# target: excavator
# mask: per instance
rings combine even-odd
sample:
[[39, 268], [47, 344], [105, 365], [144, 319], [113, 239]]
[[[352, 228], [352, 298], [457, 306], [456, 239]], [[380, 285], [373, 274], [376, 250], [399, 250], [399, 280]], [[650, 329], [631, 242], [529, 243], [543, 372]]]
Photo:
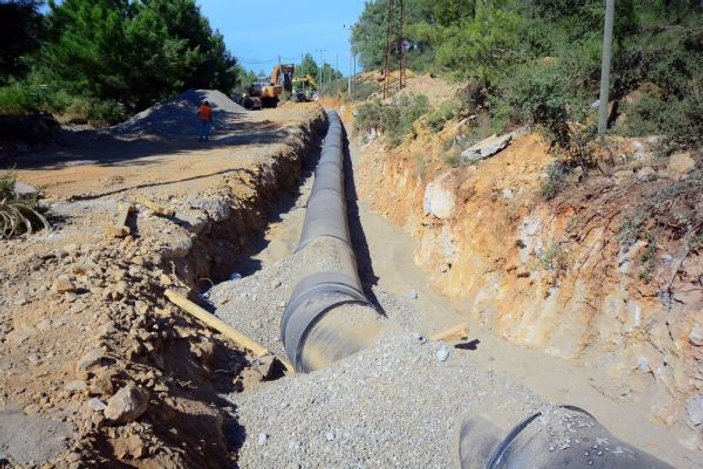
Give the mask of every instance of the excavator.
[[295, 67], [293, 64], [279, 64], [274, 67], [268, 80], [262, 80], [250, 85], [242, 100], [242, 105], [248, 109], [275, 108], [278, 104], [280, 95], [285, 91], [292, 92], [293, 86], [293, 78]]
[[308, 74], [302, 77], [296, 77], [293, 81], [293, 96], [297, 102], [308, 102], [313, 99], [314, 94], [317, 89], [317, 81], [310, 75]]

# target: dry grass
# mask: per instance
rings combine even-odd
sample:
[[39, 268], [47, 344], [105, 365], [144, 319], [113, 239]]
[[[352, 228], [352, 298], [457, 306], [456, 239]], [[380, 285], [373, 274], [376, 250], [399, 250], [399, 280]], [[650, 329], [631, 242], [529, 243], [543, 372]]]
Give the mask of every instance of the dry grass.
[[49, 230], [50, 226], [48, 221], [37, 209], [38, 203], [36, 197], [20, 198], [15, 194], [15, 178], [10, 174], [0, 176], [0, 239], [6, 239], [26, 233], [32, 234], [37, 228]]

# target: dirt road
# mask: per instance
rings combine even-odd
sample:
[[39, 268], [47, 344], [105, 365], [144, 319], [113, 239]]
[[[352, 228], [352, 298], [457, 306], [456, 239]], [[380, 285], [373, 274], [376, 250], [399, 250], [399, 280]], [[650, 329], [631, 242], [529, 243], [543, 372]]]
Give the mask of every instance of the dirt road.
[[[231, 390], [248, 359], [245, 353], [181, 313], [163, 298], [164, 288], [180, 288], [184, 294], [198, 289], [205, 281], [229, 270], [234, 259], [265, 223], [265, 212], [281, 191], [294, 186], [305, 159], [314, 152], [325, 121], [320, 108], [302, 105], [288, 109], [253, 113], [221, 112], [218, 129], [210, 142], [199, 144], [195, 135], [165, 136], [158, 133], [120, 134], [102, 131], [83, 131], [64, 137], [63, 144], [17, 160], [16, 178], [41, 188], [55, 230], [0, 243], [0, 401], [0, 461], [30, 466], [79, 467], [122, 463], [140, 467], [223, 467], [236, 460], [236, 451], [229, 451], [224, 432], [237, 425], [217, 399], [217, 391]], [[117, 201], [133, 202], [135, 211], [126, 220], [132, 235], [118, 239], [107, 233], [108, 225], [115, 222]], [[187, 111], [185, 123], [192, 119], [188, 102], [174, 101]], [[160, 205], [174, 212], [159, 215], [153, 208]], [[21, 438], [14, 438], [10, 425], [23, 431]]]

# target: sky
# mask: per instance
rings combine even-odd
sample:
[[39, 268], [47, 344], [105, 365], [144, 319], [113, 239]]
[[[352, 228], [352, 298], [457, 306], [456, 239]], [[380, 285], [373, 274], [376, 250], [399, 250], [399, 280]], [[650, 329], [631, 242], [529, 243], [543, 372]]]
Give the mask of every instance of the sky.
[[339, 62], [339, 70], [346, 76], [349, 71], [349, 26], [356, 22], [364, 7], [365, 0], [295, 0], [290, 2], [245, 0], [198, 0], [202, 13], [208, 18], [213, 29], [218, 29], [224, 36], [227, 47], [243, 66], [257, 73], [263, 69], [268, 74], [280, 56], [283, 63], [298, 63], [302, 54], [310, 52], [319, 64], [321, 56], [335, 68]]

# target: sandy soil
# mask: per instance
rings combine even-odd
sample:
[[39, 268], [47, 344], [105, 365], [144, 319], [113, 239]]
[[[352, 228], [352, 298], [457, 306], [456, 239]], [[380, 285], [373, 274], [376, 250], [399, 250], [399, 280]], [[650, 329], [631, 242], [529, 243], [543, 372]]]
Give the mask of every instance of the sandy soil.
[[[245, 352], [193, 321], [163, 299], [164, 287], [179, 288], [185, 293], [198, 286], [198, 279], [223, 274], [265, 221], [264, 211], [279, 192], [295, 182], [303, 161], [314, 149], [325, 119], [320, 108], [309, 104], [287, 109], [222, 115], [210, 142], [197, 143], [195, 120], [192, 134], [178, 136], [86, 130], [70, 131], [60, 139], [65, 143], [16, 159], [17, 180], [40, 187], [54, 230], [0, 243], [0, 424], [0, 463], [31, 467], [95, 467], [110, 463], [141, 467], [224, 467], [236, 461], [236, 452], [224, 434], [237, 431], [237, 424], [216, 395], [236, 390], [239, 373], [249, 360]], [[117, 201], [138, 202], [127, 223], [133, 234], [121, 239], [106, 234], [106, 227], [115, 221]], [[137, 414], [115, 420], [113, 398], [121, 389], [135, 389], [131, 402], [138, 410]], [[156, 203], [175, 211], [174, 216], [160, 216], [146, 206]], [[21, 429], [21, 438], [13, 438], [8, 423]], [[145, 410], [137, 403], [147, 401]]]

